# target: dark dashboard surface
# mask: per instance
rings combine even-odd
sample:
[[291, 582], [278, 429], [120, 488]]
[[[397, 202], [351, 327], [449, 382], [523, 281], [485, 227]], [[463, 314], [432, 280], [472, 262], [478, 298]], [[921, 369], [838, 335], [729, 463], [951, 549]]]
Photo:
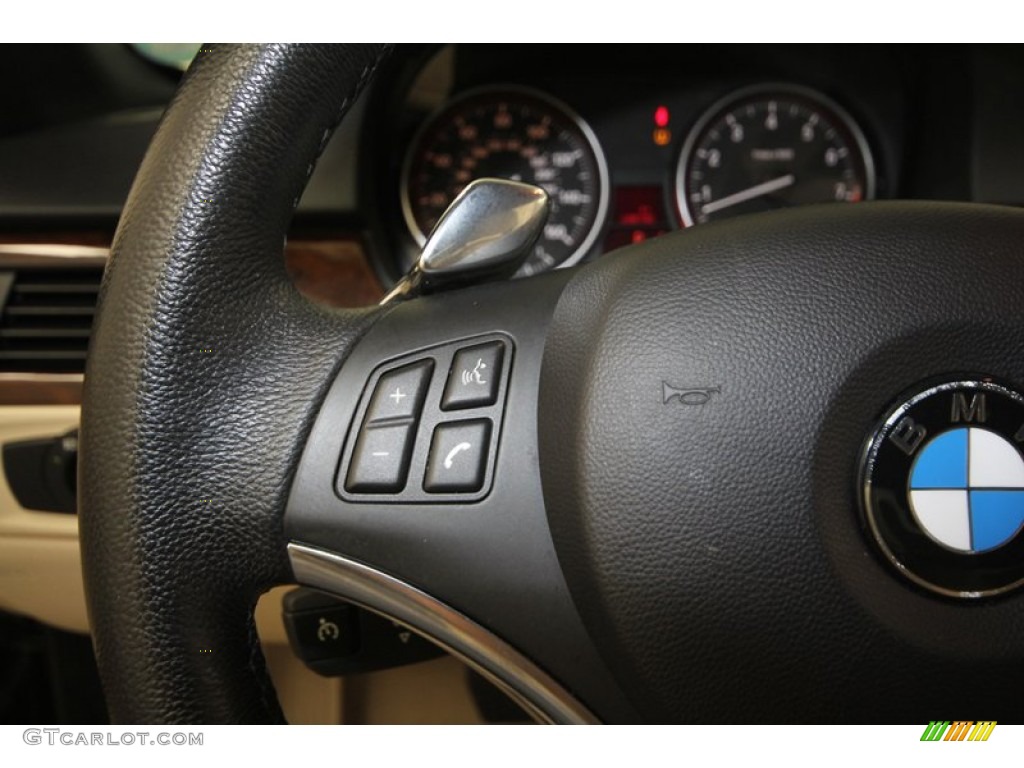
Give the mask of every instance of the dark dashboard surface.
[[[685, 141], [713, 104], [739, 89], [766, 84], [809, 89], [842, 109], [862, 133], [875, 167], [874, 197], [964, 200], [1024, 204], [1024, 99], [1018, 86], [1024, 75], [1024, 49], [1017, 47], [936, 46], [734, 45], [618, 46], [461, 45], [454, 47], [400, 45], [354, 114], [329, 145], [296, 216], [296, 229], [325, 225], [360, 235], [379, 275], [394, 279], [417, 251], [417, 234], [402, 209], [404, 171], [411, 149], [434, 115], [465, 93], [511, 87], [527, 90], [562, 105], [591, 129], [607, 165], [607, 204], [592, 225], [596, 232], [583, 259], [639, 238], [684, 225], [676, 195], [677, 168]], [[112, 230], [135, 169], [180, 76], [143, 60], [126, 46], [112, 45], [0, 46], [0, 58], [22, 74], [0, 85], [7, 108], [0, 119], [0, 219], [8, 230], [93, 226]]]

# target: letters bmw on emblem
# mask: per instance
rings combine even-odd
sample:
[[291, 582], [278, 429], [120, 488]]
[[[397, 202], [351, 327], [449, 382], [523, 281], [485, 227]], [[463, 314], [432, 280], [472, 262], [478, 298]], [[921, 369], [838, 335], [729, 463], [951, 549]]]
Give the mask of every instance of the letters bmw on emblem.
[[986, 377], [935, 384], [892, 408], [866, 447], [862, 466], [861, 503], [867, 528], [886, 558], [905, 576], [922, 587], [950, 597], [975, 598], [999, 594], [1024, 585], [1024, 454], [1024, 396]]

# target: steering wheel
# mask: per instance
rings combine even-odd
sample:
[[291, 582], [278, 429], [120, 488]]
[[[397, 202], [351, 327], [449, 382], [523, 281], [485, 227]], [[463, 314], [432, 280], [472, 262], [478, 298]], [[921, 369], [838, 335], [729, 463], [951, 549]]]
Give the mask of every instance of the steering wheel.
[[943, 712], [1012, 720], [1024, 714], [1019, 684], [1024, 656], [1024, 603], [1019, 596], [928, 590], [891, 548], [879, 547], [861, 509], [865, 448], [891, 410], [933, 379], [982, 375], [1024, 383], [1024, 212], [965, 204], [883, 203], [798, 209], [696, 227], [632, 247], [590, 265], [525, 280], [479, 285], [358, 311], [330, 311], [303, 300], [285, 275], [282, 248], [291, 215], [320, 150], [388, 50], [381, 46], [217, 46], [201, 54], [165, 115], [128, 198], [104, 281], [89, 356], [81, 432], [80, 519], [88, 604], [98, 661], [112, 717], [119, 722], [280, 722], [283, 718], [263, 663], [251, 615], [258, 596], [272, 585], [295, 582], [328, 591], [392, 618], [437, 641], [490, 678], [540, 720], [556, 722], [925, 721]]

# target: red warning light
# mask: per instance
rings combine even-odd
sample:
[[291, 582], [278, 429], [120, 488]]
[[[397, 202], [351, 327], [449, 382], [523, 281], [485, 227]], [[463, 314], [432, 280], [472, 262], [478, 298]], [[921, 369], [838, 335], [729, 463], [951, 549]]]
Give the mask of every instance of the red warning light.
[[668, 107], [663, 105], [659, 105], [654, 112], [654, 121], [656, 126], [660, 128], [664, 128], [668, 126], [670, 121], [670, 113]]

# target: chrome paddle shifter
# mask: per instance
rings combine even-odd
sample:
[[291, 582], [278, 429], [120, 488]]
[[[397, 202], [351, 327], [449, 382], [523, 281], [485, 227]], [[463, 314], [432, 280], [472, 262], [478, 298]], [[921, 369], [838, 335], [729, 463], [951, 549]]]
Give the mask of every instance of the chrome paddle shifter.
[[505, 180], [486, 178], [471, 182], [447, 209], [433, 229], [415, 265], [381, 301], [381, 305], [466, 284], [498, 279], [512, 275], [529, 255], [547, 220], [550, 204], [548, 194], [538, 186]]

